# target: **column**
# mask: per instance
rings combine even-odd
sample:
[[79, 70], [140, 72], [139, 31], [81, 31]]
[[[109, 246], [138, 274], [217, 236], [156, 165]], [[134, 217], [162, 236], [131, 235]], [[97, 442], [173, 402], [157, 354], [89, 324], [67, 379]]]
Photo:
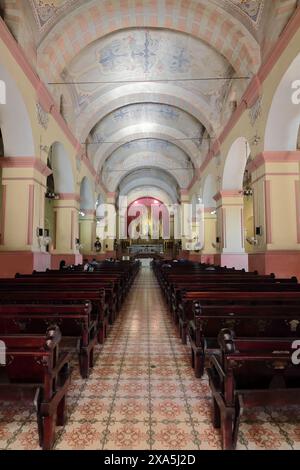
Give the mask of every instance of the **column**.
[[105, 227], [103, 245], [104, 243], [104, 250], [107, 258], [116, 256], [116, 253], [114, 243], [117, 238], [117, 224], [116, 201], [116, 193], [108, 193], [106, 196], [106, 210]]
[[211, 264], [215, 264], [216, 245], [217, 222], [216, 209], [212, 207], [213, 208], [204, 208], [204, 245], [201, 251], [201, 262]]
[[80, 215], [80, 243], [82, 247], [81, 251], [83, 255], [87, 255], [96, 256], [96, 252], [94, 246], [96, 239], [96, 211], [92, 210], [84, 210], [84, 215]]
[[295, 274], [300, 280], [300, 181], [299, 172], [300, 152], [272, 152], [261, 153], [250, 163], [249, 170], [252, 175], [252, 184], [254, 196], [254, 219], [256, 244], [252, 252], [249, 256], [249, 266], [251, 270], [257, 270], [263, 274], [274, 272], [278, 277], [289, 277]]
[[42, 243], [44, 226], [44, 215], [46, 180], [51, 172], [41, 160], [29, 157], [5, 157], [0, 160], [2, 171], [2, 181], [1, 185], [2, 201], [0, 216], [0, 276], [14, 277], [16, 272], [25, 273], [30, 273], [34, 270], [44, 270], [50, 266], [50, 257]]
[[79, 215], [80, 199], [79, 195], [71, 193], [64, 194], [59, 194], [59, 200], [55, 201], [54, 208], [55, 239], [53, 242], [53, 250], [51, 264], [52, 262], [52, 269], [58, 269], [61, 260], [65, 260], [67, 265], [72, 264], [82, 264], [82, 256], [79, 251], [78, 241], [80, 240], [79, 235]]
[[189, 242], [190, 237], [192, 233], [192, 214], [190, 201], [188, 191], [183, 189], [179, 191], [181, 195], [180, 204], [180, 210], [179, 212], [181, 216], [180, 224], [182, 249], [179, 253], [179, 258], [184, 258], [189, 259], [191, 254], [189, 250], [187, 250]]
[[222, 191], [214, 197], [217, 203], [217, 230], [216, 245], [218, 253], [216, 254], [215, 259], [216, 264], [229, 267], [234, 267], [237, 269], [248, 269], [248, 256], [245, 252], [244, 239], [244, 226], [243, 203], [243, 195], [241, 191]]

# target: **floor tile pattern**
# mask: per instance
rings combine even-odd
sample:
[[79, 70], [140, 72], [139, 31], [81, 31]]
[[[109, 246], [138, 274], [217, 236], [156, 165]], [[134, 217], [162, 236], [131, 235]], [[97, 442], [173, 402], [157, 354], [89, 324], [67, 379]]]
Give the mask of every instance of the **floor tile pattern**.
[[[220, 449], [220, 433], [212, 427], [210, 391], [207, 378], [196, 379], [190, 366], [189, 347], [181, 345], [177, 331], [171, 320], [154, 276], [149, 268], [143, 267], [104, 346], [98, 348], [95, 366], [89, 380], [82, 380], [75, 367], [68, 399], [68, 419], [65, 427], [57, 428], [55, 449], [60, 450], [86, 449], [107, 450], [193, 450]], [[245, 415], [240, 426], [238, 449], [300, 449], [300, 409], [289, 408], [284, 410], [259, 409]], [[39, 449], [37, 435], [34, 410], [23, 404], [14, 407], [0, 403], [0, 449]]]

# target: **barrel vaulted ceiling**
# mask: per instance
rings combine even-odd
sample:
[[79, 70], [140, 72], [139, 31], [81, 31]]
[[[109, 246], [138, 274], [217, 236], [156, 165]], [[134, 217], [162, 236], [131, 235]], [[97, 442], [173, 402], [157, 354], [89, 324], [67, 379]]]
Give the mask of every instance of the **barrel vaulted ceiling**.
[[[297, 0], [251, 0], [247, 1], [235, 0], [57, 0], [29, 0], [25, 8], [33, 31], [36, 48], [36, 68], [58, 102], [62, 99], [65, 118], [79, 140], [86, 145], [87, 153], [108, 192], [124, 192], [145, 186], [163, 189], [172, 199], [183, 189], [188, 188], [209, 148], [211, 138], [219, 134], [231, 115], [234, 103], [239, 100], [250, 80], [260, 66], [265, 52], [284, 26]], [[275, 16], [278, 20], [272, 30], [267, 26]], [[4, 0], [4, 4], [12, 9], [16, 1]]]

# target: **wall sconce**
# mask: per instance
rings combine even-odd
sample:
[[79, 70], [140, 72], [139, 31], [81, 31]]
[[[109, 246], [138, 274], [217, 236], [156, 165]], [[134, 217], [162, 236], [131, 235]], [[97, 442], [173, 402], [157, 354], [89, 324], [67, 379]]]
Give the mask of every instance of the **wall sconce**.
[[46, 153], [49, 154], [49, 147], [45, 145], [40, 145], [40, 149], [41, 151]]
[[48, 199], [53, 200], [57, 200], [59, 199], [59, 195], [56, 194], [48, 191], [48, 192], [45, 193], [45, 198]]
[[258, 245], [258, 239], [257, 239], [254, 237], [246, 237], [246, 241], [251, 245], [254, 246]]
[[243, 195], [247, 197], [252, 197], [253, 195], [253, 189], [251, 188], [247, 188], [243, 191]]

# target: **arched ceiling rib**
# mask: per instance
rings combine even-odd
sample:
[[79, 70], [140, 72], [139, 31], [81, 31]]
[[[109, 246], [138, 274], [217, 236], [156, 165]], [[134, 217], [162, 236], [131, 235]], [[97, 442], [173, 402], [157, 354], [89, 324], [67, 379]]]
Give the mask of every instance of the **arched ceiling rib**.
[[168, 173], [160, 169], [158, 170], [153, 168], [143, 167], [125, 176], [122, 180], [119, 185], [119, 195], [125, 195], [129, 194], [132, 190], [149, 186], [159, 188], [167, 193], [171, 198], [173, 202], [177, 202], [179, 197], [178, 190], [179, 189], [177, 184], [173, 177]]
[[162, 189], [176, 200], [180, 189], [187, 189], [209, 146], [209, 139], [221, 132], [230, 111], [230, 97], [233, 93], [239, 99], [249, 82], [249, 78], [258, 70], [261, 58], [256, 32], [264, 9], [264, 2], [247, 2], [243, 6], [235, 0], [206, 1], [202, 0], [131, 0], [54, 0], [48, 3], [30, 0], [39, 29], [38, 72], [47, 82], [55, 82], [49, 86], [58, 100], [61, 94], [71, 102], [67, 119], [79, 140], [87, 143], [88, 155], [107, 189], [112, 192], [133, 189], [142, 184]]
[[[46, 77], [58, 78], [62, 71], [81, 50], [99, 38], [122, 29], [136, 27], [158, 27], [186, 33], [211, 45], [216, 49], [220, 51], [240, 74], [258, 68], [260, 60], [260, 47], [249, 30], [235, 15], [242, 10], [235, 9], [240, 2], [233, 0], [228, 0], [222, 9], [220, 2], [203, 0], [191, 0], [190, 2], [173, 0], [157, 0], [140, 2], [136, 1], [130, 2], [121, 0], [115, 3], [96, 0], [72, 3], [76, 5], [68, 15], [56, 18], [56, 23], [40, 45], [39, 50], [39, 64]], [[257, 22], [262, 5], [258, 5], [258, 11], [245, 11], [252, 22]], [[70, 4], [72, 0], [56, 0], [60, 4]], [[37, 0], [32, 0], [37, 8]], [[90, 28], [91, 18], [94, 22]]]

